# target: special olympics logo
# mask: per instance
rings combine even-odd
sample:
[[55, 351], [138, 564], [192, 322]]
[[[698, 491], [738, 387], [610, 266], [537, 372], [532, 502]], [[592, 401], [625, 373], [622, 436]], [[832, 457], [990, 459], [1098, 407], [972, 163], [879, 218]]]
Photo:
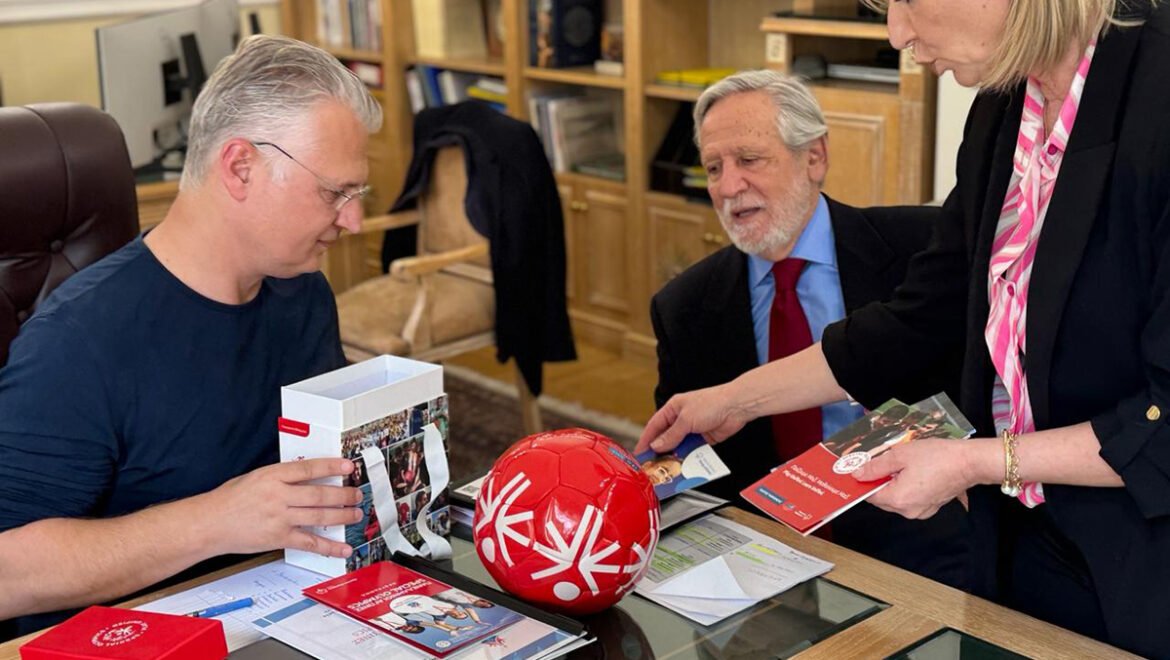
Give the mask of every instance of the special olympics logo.
[[128, 643], [137, 639], [144, 635], [149, 627], [147, 623], [141, 620], [128, 620], [111, 625], [97, 632], [91, 639], [92, 646], [101, 647], [112, 647]]
[[846, 454], [835, 461], [832, 468], [834, 473], [842, 475], [846, 475], [855, 471], [867, 463], [871, 458], [868, 452], [860, 451]]

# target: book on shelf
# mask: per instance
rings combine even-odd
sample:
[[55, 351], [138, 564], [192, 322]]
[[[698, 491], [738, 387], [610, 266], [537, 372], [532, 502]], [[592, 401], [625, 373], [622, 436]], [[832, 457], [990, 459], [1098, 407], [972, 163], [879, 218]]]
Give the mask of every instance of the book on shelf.
[[482, 89], [502, 96], [507, 94], [508, 90], [507, 84], [502, 78], [494, 77], [479, 77], [474, 84]]
[[472, 84], [465, 90], [469, 97], [493, 103], [503, 104], [507, 102], [505, 94], [500, 94], [480, 86], [477, 84]]
[[416, 114], [427, 107], [425, 94], [423, 88], [422, 77], [417, 67], [410, 67], [405, 74], [405, 80], [412, 114]]
[[382, 20], [380, 0], [317, 0], [317, 41], [327, 47], [374, 51], [381, 51], [381, 43]]
[[901, 71], [897, 68], [855, 64], [834, 64], [830, 63], [827, 67], [827, 77], [835, 79], [882, 83], [889, 84], [899, 84]]
[[565, 88], [561, 87], [531, 94], [528, 99], [529, 115], [529, 121], [540, 138], [550, 164], [554, 162], [554, 148], [548, 111], [549, 103], [556, 99], [569, 97], [582, 96], [583, 92], [575, 88]]
[[672, 70], [659, 72], [655, 78], [655, 82], [659, 84], [698, 88], [704, 88], [736, 72], [734, 68], [698, 68], [694, 69]]
[[478, 78], [476, 74], [447, 70], [438, 72], [438, 81], [441, 94], [441, 100], [443, 104], [453, 104], [471, 98], [470, 88], [477, 83]]
[[851, 474], [873, 459], [897, 445], [926, 438], [961, 439], [969, 437], [975, 430], [944, 393], [911, 405], [892, 399], [781, 466], [742, 491], [742, 496], [765, 513], [806, 536], [890, 483], [890, 477], [860, 483]]
[[556, 172], [570, 172], [575, 164], [603, 155], [623, 152], [621, 136], [620, 99], [609, 96], [581, 96], [550, 100], [547, 107], [548, 122], [553, 150], [553, 167]]
[[384, 86], [382, 67], [378, 64], [356, 60], [344, 60], [343, 64], [349, 69], [368, 87], [375, 89], [382, 89]]
[[[482, 76], [471, 73], [443, 69], [421, 64], [412, 67], [405, 72], [406, 84], [412, 112], [416, 113], [425, 108], [433, 108], [473, 99], [483, 100], [500, 110], [504, 109], [507, 88], [502, 79]], [[504, 90], [500, 94], [495, 90]]]
[[427, 58], [486, 58], [488, 51], [481, 0], [412, 0], [413, 24], [417, 56]]
[[585, 159], [573, 164], [571, 168], [574, 172], [620, 182], [625, 182], [625, 156], [621, 153], [612, 152]]

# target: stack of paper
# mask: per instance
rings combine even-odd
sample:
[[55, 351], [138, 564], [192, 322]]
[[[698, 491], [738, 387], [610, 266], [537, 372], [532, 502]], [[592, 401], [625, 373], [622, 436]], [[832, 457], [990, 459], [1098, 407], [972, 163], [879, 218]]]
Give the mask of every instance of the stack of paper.
[[635, 592], [703, 625], [710, 625], [814, 577], [824, 574], [833, 568], [833, 564], [795, 550], [772, 538], [729, 520], [709, 516], [680, 527], [661, 538], [651, 560], [651, 568], [636, 588]]

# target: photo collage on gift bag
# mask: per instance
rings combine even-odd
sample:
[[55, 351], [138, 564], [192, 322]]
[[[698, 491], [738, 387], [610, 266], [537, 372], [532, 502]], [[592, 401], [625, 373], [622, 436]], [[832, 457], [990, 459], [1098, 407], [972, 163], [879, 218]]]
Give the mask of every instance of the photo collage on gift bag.
[[[431, 497], [431, 481], [425, 460], [423, 427], [434, 421], [446, 444], [448, 421], [447, 397], [442, 396], [345, 432], [342, 437], [342, 456], [354, 461], [355, 470], [344, 480], [344, 485], [360, 488], [364, 496], [360, 505], [363, 515], [359, 522], [345, 527], [345, 540], [355, 550], [347, 561], [346, 571], [351, 571], [388, 558], [388, 552], [373, 502], [369, 476], [361, 454], [363, 449], [376, 447], [382, 452], [397, 508], [398, 524], [404, 538], [418, 549], [423, 543], [415, 523], [420, 511]], [[437, 534], [446, 536], [450, 530], [447, 493], [445, 488], [432, 504], [427, 522], [429, 528]]]

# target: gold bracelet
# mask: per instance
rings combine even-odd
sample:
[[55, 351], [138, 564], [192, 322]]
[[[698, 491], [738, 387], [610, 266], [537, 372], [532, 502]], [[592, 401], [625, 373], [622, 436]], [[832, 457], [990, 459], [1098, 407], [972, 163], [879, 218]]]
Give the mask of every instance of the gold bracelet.
[[1017, 450], [1018, 440], [1017, 435], [1005, 428], [1002, 435], [1004, 450], [1004, 478], [1001, 488], [1001, 492], [1010, 497], [1017, 497], [1021, 490], [1021, 480], [1019, 474], [1019, 470]]

